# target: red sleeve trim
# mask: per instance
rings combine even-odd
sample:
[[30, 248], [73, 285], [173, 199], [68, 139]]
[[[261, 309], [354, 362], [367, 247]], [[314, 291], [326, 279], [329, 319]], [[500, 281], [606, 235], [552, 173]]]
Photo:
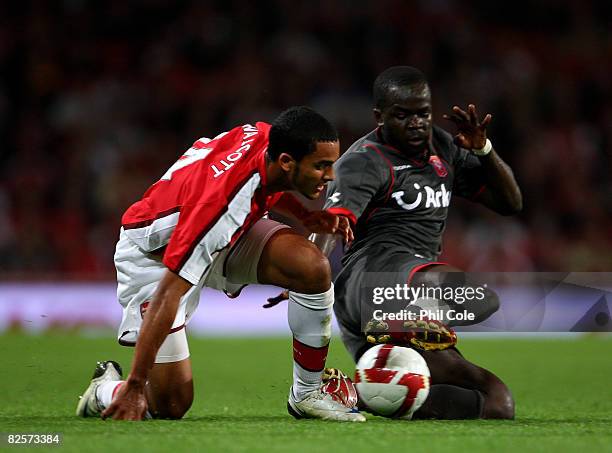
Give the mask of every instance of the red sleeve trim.
[[326, 209], [326, 211], [336, 215], [341, 215], [347, 217], [354, 226], [357, 222], [357, 219], [354, 213], [348, 209], [346, 208], [337, 207], [335, 208], [330, 208]]
[[407, 282], [409, 286], [411, 283], [415, 273], [421, 271], [426, 268], [435, 265], [449, 265], [449, 263], [445, 262], [427, 262], [429, 263], [424, 263], [416, 266], [412, 269], [408, 277]]
[[386, 163], [388, 165], [391, 178], [391, 180], [386, 196], [385, 201], [386, 203], [389, 199], [394, 185], [395, 179], [394, 174], [393, 167], [391, 163], [382, 153], [376, 146], [368, 144], [369, 145], [365, 145], [366, 148], [370, 148], [377, 152], [380, 156]]

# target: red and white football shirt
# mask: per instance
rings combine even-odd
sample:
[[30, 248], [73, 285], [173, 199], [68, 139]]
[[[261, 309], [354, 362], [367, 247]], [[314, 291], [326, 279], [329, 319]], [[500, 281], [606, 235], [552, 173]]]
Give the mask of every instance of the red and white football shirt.
[[122, 225], [127, 236], [145, 252], [157, 251], [165, 247], [163, 262], [171, 270], [196, 285], [212, 261], [214, 253], [235, 242], [241, 234], [267, 213], [271, 206], [282, 196], [282, 192], [271, 194], [266, 192], [266, 173], [265, 152], [268, 145], [270, 124], [257, 122], [255, 126], [247, 124], [223, 133], [212, 139], [202, 138], [196, 141], [162, 177], [146, 191], [142, 199], [131, 206], [122, 217]]

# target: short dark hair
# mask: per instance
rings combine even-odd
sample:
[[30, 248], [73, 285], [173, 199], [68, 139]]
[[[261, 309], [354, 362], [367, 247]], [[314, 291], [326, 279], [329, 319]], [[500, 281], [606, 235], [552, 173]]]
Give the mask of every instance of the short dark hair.
[[421, 85], [428, 85], [426, 77], [419, 69], [409, 66], [394, 66], [388, 68], [378, 75], [373, 86], [373, 98], [376, 107], [381, 108], [385, 106], [388, 99], [388, 92], [394, 87], [399, 87]]
[[297, 162], [314, 150], [317, 142], [333, 142], [338, 141], [338, 134], [334, 126], [323, 116], [311, 108], [304, 106], [295, 106], [284, 111], [273, 121], [269, 136], [268, 155], [272, 160], [276, 160], [282, 152], [290, 154]]

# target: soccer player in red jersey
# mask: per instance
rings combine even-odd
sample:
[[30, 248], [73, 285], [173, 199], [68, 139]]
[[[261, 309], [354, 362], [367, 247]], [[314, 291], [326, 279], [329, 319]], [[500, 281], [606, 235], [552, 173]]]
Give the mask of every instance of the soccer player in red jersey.
[[289, 393], [288, 411], [297, 418], [317, 418], [342, 421], [365, 421], [360, 413], [339, 403], [320, 389], [331, 330], [330, 325], [334, 295], [329, 262], [316, 246], [284, 225], [264, 218], [271, 208], [299, 219], [311, 232], [339, 234], [347, 241], [353, 240], [348, 219], [323, 211], [310, 212], [286, 191], [295, 190], [311, 199], [317, 198], [334, 177], [333, 164], [340, 156], [337, 131], [324, 117], [308, 107], [293, 107], [282, 113], [271, 125], [262, 122], [237, 127], [212, 139], [200, 138], [124, 215], [115, 257], [118, 279], [118, 299], [123, 308], [123, 318], [117, 335], [120, 345], [135, 346], [133, 365], [127, 379], [122, 380], [120, 366], [112, 361], [99, 363], [91, 383], [78, 404], [77, 415], [140, 421], [146, 417], [179, 419], [187, 412], [194, 400], [191, 361], [184, 327], [198, 305], [201, 287], [213, 287], [234, 296], [248, 283], [272, 284], [289, 288], [289, 324], [293, 334], [293, 384]]

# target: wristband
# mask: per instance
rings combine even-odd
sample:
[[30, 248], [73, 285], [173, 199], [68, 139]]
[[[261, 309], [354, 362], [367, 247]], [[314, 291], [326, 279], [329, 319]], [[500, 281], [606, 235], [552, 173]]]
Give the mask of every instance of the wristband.
[[479, 149], [474, 149], [474, 148], [471, 150], [475, 155], [480, 156], [484, 156], [488, 154], [489, 154], [492, 149], [492, 145], [491, 141], [487, 138], [484, 147]]

